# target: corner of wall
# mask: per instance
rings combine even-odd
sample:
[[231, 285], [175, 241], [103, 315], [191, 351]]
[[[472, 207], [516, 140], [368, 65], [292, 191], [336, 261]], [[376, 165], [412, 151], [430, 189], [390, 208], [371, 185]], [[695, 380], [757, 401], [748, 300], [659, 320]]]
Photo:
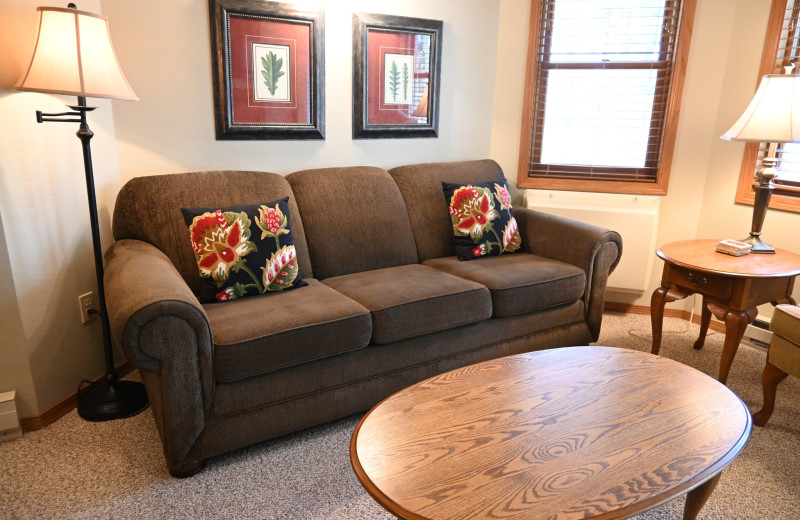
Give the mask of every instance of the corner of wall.
[[528, 30], [530, 13], [530, 0], [500, 0], [500, 11], [498, 23], [497, 56], [496, 64], [490, 151], [491, 157], [499, 163], [509, 181], [513, 203], [521, 205], [524, 191], [516, 187], [521, 126], [522, 122], [521, 118], [527, 57]]

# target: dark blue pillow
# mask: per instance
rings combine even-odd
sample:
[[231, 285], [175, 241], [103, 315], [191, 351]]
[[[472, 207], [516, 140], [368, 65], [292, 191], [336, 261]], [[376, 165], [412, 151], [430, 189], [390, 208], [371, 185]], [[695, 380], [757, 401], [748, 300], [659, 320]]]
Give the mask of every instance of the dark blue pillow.
[[224, 208], [181, 208], [187, 226], [201, 277], [205, 280], [197, 299], [202, 302], [226, 301], [247, 296], [291, 289], [307, 285], [300, 275], [289, 220], [288, 197], [261, 205], [243, 205]]
[[505, 179], [496, 182], [469, 184], [443, 182], [443, 190], [448, 206], [454, 233], [454, 244], [456, 254], [460, 260], [469, 260], [486, 256], [495, 256], [516, 251], [521, 247], [521, 238], [516, 221], [513, 216], [513, 210], [508, 191], [508, 184]]

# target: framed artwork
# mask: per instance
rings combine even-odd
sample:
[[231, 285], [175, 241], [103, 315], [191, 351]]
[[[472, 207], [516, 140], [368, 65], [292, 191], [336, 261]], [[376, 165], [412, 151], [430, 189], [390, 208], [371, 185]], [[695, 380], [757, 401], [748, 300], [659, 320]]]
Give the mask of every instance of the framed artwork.
[[438, 115], [443, 21], [361, 13], [353, 13], [353, 68], [354, 72], [353, 89], [353, 139], [374, 138], [438, 137]]
[[324, 139], [324, 17], [322, 9], [309, 9], [287, 4], [254, 0], [209, 0], [213, 68], [216, 140], [279, 139]]

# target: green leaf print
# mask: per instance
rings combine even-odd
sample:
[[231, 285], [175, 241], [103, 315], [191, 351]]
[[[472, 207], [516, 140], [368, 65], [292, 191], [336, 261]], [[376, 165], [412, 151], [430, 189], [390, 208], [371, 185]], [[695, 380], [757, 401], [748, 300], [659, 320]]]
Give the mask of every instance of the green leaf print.
[[408, 91], [409, 75], [408, 64], [404, 62], [403, 67], [403, 99], [406, 100], [408, 99]]
[[271, 51], [265, 57], [261, 56], [261, 61], [263, 69], [261, 72], [265, 80], [264, 83], [267, 87], [271, 95], [274, 96], [277, 89], [278, 80], [286, 73], [280, 69], [283, 67], [283, 59], [279, 57]]
[[396, 62], [393, 60], [390, 69], [389, 87], [393, 97], [393, 101], [397, 101], [397, 95], [399, 87], [400, 75]]

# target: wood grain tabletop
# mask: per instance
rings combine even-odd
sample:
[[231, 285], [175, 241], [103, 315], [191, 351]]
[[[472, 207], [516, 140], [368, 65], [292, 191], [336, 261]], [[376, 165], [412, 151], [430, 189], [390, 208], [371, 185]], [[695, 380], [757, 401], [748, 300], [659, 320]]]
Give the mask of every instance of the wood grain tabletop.
[[675, 264], [690, 268], [696, 268], [729, 276], [760, 277], [783, 277], [800, 275], [800, 255], [789, 251], [776, 248], [775, 254], [750, 254], [738, 257], [716, 252], [715, 247], [717, 240], [707, 239], [689, 240], [669, 243], [660, 247], [656, 254], [661, 258]]
[[672, 360], [637, 351], [608, 347], [568, 347], [505, 357], [454, 370], [412, 386], [382, 401], [361, 420], [351, 440], [351, 461], [361, 483], [380, 504], [401, 518], [454, 519], [541, 519], [627, 518], [678, 496], [718, 475], [744, 447], [752, 427], [749, 413], [742, 401], [723, 385], [703, 373]]

